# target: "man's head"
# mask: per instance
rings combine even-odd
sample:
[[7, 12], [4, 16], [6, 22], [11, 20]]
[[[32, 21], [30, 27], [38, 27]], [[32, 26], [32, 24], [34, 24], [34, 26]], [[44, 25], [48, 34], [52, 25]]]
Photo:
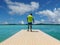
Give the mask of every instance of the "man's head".
[[29, 14], [32, 15], [32, 14], [33, 13]]

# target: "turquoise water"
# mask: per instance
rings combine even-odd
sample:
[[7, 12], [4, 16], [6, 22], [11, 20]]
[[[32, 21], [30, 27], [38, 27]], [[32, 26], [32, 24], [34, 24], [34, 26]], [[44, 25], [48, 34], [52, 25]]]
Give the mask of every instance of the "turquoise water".
[[[0, 25], [0, 42], [1, 42], [7, 39], [19, 31], [21, 31], [21, 29], [27, 29], [27, 25]], [[60, 25], [33, 25], [33, 29], [38, 29], [50, 35], [58, 40], [60, 40]]]

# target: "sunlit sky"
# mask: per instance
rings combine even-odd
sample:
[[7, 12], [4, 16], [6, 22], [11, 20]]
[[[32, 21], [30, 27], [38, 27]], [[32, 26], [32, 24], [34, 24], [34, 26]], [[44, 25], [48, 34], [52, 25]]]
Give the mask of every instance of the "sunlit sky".
[[26, 24], [27, 22], [27, 17], [31, 12], [33, 14], [35, 22], [33, 23], [35, 24], [42, 23], [55, 24], [60, 24], [60, 0], [0, 0], [0, 24]]

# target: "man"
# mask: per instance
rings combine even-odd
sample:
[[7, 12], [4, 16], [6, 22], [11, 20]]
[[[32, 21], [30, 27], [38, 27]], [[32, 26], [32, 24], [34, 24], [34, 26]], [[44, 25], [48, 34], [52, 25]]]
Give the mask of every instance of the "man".
[[32, 14], [31, 14], [27, 16], [28, 28], [27, 32], [28, 31], [30, 30], [32, 33], [32, 22], [34, 22], [34, 18], [33, 18]]

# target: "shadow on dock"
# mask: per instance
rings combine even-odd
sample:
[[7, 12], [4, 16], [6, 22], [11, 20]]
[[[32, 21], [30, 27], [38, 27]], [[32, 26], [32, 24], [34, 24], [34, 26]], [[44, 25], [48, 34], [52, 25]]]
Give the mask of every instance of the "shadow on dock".
[[38, 31], [31, 31], [34, 32], [40, 32]]

